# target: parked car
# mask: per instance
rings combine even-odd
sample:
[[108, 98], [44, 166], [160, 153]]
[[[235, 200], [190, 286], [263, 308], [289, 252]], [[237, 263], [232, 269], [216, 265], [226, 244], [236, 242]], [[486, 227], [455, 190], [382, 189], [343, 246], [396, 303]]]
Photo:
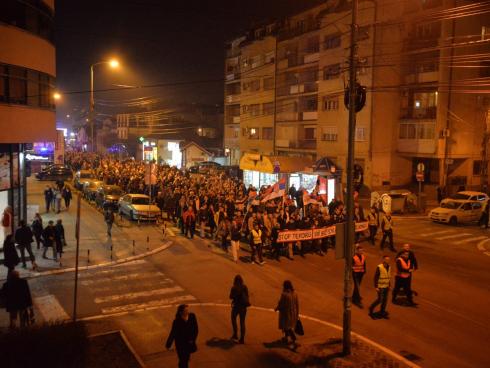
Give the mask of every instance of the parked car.
[[76, 172], [73, 182], [74, 186], [77, 190], [82, 190], [84, 185], [84, 183], [97, 180], [91, 170], [80, 170]]
[[90, 180], [92, 181], [85, 182], [83, 186], [83, 195], [86, 199], [90, 201], [94, 201], [98, 190], [103, 184], [104, 186], [104, 182], [99, 180]]
[[52, 165], [35, 174], [38, 180], [67, 180], [72, 178], [73, 176], [71, 169], [66, 166], [62, 165]]
[[482, 211], [483, 203], [479, 201], [475, 201], [454, 199], [450, 199], [440, 204], [442, 205], [430, 211], [429, 216], [430, 219], [435, 222], [448, 223], [451, 225], [455, 225], [459, 223], [469, 223], [478, 221], [480, 219]]
[[115, 185], [102, 185], [98, 190], [96, 194], [95, 201], [97, 206], [104, 209], [108, 208], [112, 208], [113, 212], [118, 210], [118, 203], [120, 198], [123, 194], [122, 190], [119, 186]]
[[218, 163], [211, 161], [203, 161], [205, 162], [200, 162], [196, 163], [188, 169], [190, 173], [194, 173], [207, 174], [211, 171], [214, 170], [219, 170], [220, 166], [223, 166]]
[[149, 196], [141, 194], [127, 194], [119, 199], [119, 214], [128, 216], [132, 220], [151, 220], [156, 221], [161, 213], [159, 208], [155, 204], [150, 204], [150, 200]]
[[440, 202], [442, 203], [451, 200], [459, 200], [482, 201], [488, 201], [489, 198], [487, 194], [482, 192], [472, 191], [461, 191], [447, 198]]

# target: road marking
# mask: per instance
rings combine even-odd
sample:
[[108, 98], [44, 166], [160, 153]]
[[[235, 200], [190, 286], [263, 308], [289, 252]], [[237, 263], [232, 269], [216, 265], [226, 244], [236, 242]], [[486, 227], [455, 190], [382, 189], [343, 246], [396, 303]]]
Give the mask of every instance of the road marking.
[[135, 299], [141, 297], [147, 297], [151, 296], [168, 294], [180, 292], [184, 291], [183, 287], [177, 286], [173, 286], [175, 287], [151, 290], [131, 293], [123, 294], [112, 295], [108, 296], [95, 298], [94, 302], [98, 304], [103, 303], [112, 302], [131, 299]]
[[[113, 294], [119, 291], [123, 292], [127, 291], [128, 285], [122, 283], [117, 286], [110, 284], [104, 284], [109, 286], [104, 286], [98, 287], [94, 285], [90, 287], [90, 292], [93, 294], [99, 294], [97, 295], [109, 293]], [[152, 281], [151, 285], [155, 288], [159, 288], [168, 287], [173, 285], [176, 283], [170, 279], [161, 279], [163, 280]]]
[[456, 238], [469, 236], [473, 235], [470, 233], [463, 233], [459, 234], [456, 234], [442, 237], [434, 238], [437, 240], [443, 240]]
[[475, 241], [478, 241], [484, 239], [490, 239], [486, 236], [479, 236], [481, 237], [472, 238], [460, 241], [459, 243], [467, 243]]
[[490, 256], [490, 251], [487, 251], [486, 246], [485, 248], [484, 244], [490, 241], [490, 238], [483, 240], [477, 244], [477, 248], [480, 252], [481, 250], [485, 255]]
[[[165, 275], [160, 272], [155, 272], [153, 273], [148, 272], [144, 273], [133, 273], [125, 275], [115, 276], [106, 278], [86, 280], [81, 282], [82, 285], [87, 286], [95, 284], [101, 284], [109, 282], [111, 283], [114, 281], [142, 280], [145, 280], [157, 277], [162, 277]], [[163, 278], [164, 281], [172, 281], [171, 279], [167, 278]]]
[[197, 299], [191, 295], [183, 295], [164, 299], [154, 300], [147, 303], [137, 303], [120, 306], [110, 307], [106, 308], [102, 308], [102, 314], [111, 314], [115, 313], [128, 312], [140, 309], [145, 310], [149, 308], [154, 308], [182, 303], [183, 302], [193, 301]]
[[425, 237], [436, 235], [438, 235], [448, 233], [454, 233], [454, 230], [443, 230], [445, 231], [440, 231], [432, 232], [428, 233], [420, 234], [420, 236]]
[[44, 321], [62, 320], [66, 320], [70, 318], [66, 312], [60, 304], [55, 296], [51, 294], [47, 295], [38, 297], [34, 297], [33, 300], [34, 304], [38, 307], [43, 317]]

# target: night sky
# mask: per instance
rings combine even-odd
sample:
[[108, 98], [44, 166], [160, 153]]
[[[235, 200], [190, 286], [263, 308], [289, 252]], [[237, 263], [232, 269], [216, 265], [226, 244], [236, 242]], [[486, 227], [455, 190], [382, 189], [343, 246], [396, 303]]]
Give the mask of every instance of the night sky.
[[[56, 4], [57, 48], [57, 88], [63, 92], [87, 91], [89, 87], [89, 64], [115, 56], [121, 61], [122, 69], [117, 71], [110, 70], [105, 66], [96, 67], [95, 89], [113, 88], [117, 85], [144, 85], [158, 83], [189, 82], [203, 80], [218, 80], [223, 78], [224, 62], [224, 43], [239, 35], [253, 23], [285, 15], [317, 2], [306, 0], [248, 0], [244, 1], [230, 0], [191, 0], [92, 0], [75, 1], [58, 0]], [[173, 87], [149, 88], [113, 93], [96, 93], [96, 101], [123, 100], [145, 97], [159, 97], [169, 105], [181, 102], [192, 103], [223, 104], [223, 81], [200, 84], [190, 84], [185, 87]], [[66, 125], [65, 116], [75, 107], [88, 107], [88, 93], [66, 95], [62, 102], [58, 104], [58, 120]]]

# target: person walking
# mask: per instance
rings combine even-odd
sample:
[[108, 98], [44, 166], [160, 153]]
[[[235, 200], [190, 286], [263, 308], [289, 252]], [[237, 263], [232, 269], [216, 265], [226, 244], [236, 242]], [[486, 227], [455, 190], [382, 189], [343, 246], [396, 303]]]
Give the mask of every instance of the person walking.
[[[383, 318], [388, 319], [388, 313], [386, 312], [386, 308], [388, 297], [389, 290], [390, 286], [391, 270], [389, 263], [391, 258], [386, 254], [383, 258], [383, 262], [377, 266], [374, 278], [374, 285], [377, 292], [377, 299], [373, 302], [369, 308], [369, 316], [373, 319]], [[374, 310], [378, 305], [381, 305], [379, 313], [375, 313]]]
[[40, 245], [42, 242], [43, 226], [43, 222], [42, 218], [39, 213], [36, 213], [33, 221], [31, 225], [32, 231], [34, 235], [37, 245], [37, 249], [40, 249]]
[[298, 297], [294, 289], [291, 281], [285, 280], [283, 284], [283, 289], [278, 303], [274, 311], [279, 311], [279, 327], [283, 332], [284, 336], [281, 340], [286, 344], [288, 344], [288, 336], [291, 340], [290, 348], [294, 350], [297, 346], [296, 341], [296, 336], [294, 330], [299, 319], [299, 302]]
[[59, 214], [61, 210], [61, 205], [62, 195], [61, 191], [57, 188], [55, 188], [53, 192], [54, 205], [53, 209], [54, 209], [56, 214]]
[[[236, 275], [233, 282], [233, 286], [231, 288], [229, 297], [232, 301], [231, 318], [233, 333], [231, 339], [236, 342], [240, 344], [244, 344], [245, 330], [246, 332], [245, 321], [246, 317], [247, 309], [250, 305], [248, 289], [240, 275]], [[238, 341], [237, 326], [237, 316], [240, 320], [240, 338]]]
[[208, 217], [208, 211], [206, 203], [204, 203], [200, 208], [198, 212], [198, 219], [200, 234], [200, 236], [203, 240], [205, 237], [205, 228], [207, 223]]
[[195, 233], [196, 217], [193, 206], [189, 206], [187, 210], [183, 215], [184, 227], [184, 233], [187, 238], [190, 234], [190, 239], [193, 239], [194, 233]]
[[104, 220], [107, 226], [107, 235], [110, 239], [112, 237], [111, 230], [112, 232], [112, 227], [115, 220], [115, 217], [113, 212], [111, 208], [107, 208], [104, 214]]
[[72, 194], [71, 189], [67, 186], [65, 185], [62, 191], [62, 196], [64, 200], [66, 209], [68, 212], [72, 198]]
[[487, 201], [482, 204], [483, 208], [478, 224], [480, 228], [485, 227], [483, 228], [488, 229], [489, 223], [489, 202]]
[[62, 220], [58, 219], [56, 224], [54, 228], [55, 228], [55, 236], [56, 250], [57, 256], [58, 254], [61, 259], [63, 251], [63, 248], [66, 244], [65, 237], [65, 233], [64, 228], [62, 224]]
[[241, 226], [238, 224], [236, 220], [232, 220], [231, 231], [231, 248], [233, 259], [238, 264], [240, 246], [241, 234]]
[[182, 304], [178, 306], [176, 315], [172, 325], [172, 327], [166, 342], [166, 348], [170, 349], [174, 341], [179, 361], [177, 366], [180, 368], [188, 368], [191, 354], [197, 351], [196, 341], [198, 334], [198, 326], [196, 317], [194, 313], [190, 313], [188, 305]]
[[9, 277], [19, 263], [20, 259], [17, 253], [15, 246], [14, 235], [10, 234], [4, 239], [3, 246], [4, 260], [3, 264], [8, 270], [7, 278]]
[[19, 228], [15, 231], [15, 241], [19, 246], [23, 268], [27, 268], [25, 256], [25, 251], [27, 250], [32, 267], [33, 271], [38, 267], [35, 261], [35, 257], [32, 251], [33, 234], [30, 228], [26, 224], [24, 220], [20, 220], [19, 224]]
[[369, 240], [374, 247], [375, 244], [375, 240], [379, 224], [379, 216], [377, 210], [375, 206], [373, 206], [370, 211], [370, 212], [367, 217], [368, 222], [369, 234]]
[[403, 251], [400, 257], [396, 259], [397, 273], [395, 279], [395, 286], [393, 290], [392, 299], [392, 304], [398, 304], [397, 299], [397, 295], [402, 287], [407, 297], [408, 306], [417, 306], [413, 301], [411, 287], [411, 273], [414, 271], [411, 267], [411, 262], [409, 258], [409, 251]]
[[[400, 258], [401, 257], [403, 252], [408, 252], [408, 258], [410, 261], [410, 268], [411, 270], [409, 280], [410, 284], [410, 288], [411, 288], [413, 277], [414, 272], [418, 270], [418, 262], [414, 252], [412, 251], [409, 243], [405, 243], [402, 250], [397, 254], [396, 259]], [[417, 292], [412, 289], [411, 290], [413, 295], [418, 295]]]
[[251, 232], [252, 242], [251, 241], [252, 247], [251, 263], [254, 264], [256, 261], [256, 254], [258, 257], [258, 262], [261, 266], [262, 265], [266, 262], [263, 261], [262, 254], [262, 232], [259, 228], [259, 224], [255, 223]]
[[392, 217], [390, 212], [386, 212], [386, 213], [383, 217], [381, 223], [381, 227], [383, 234], [383, 236], [380, 245], [381, 250], [383, 251], [384, 249], [386, 239], [388, 238], [389, 242], [389, 247], [391, 251], [396, 252], [396, 249], [394, 248], [393, 237], [393, 227], [394, 225]]
[[53, 200], [53, 192], [50, 186], [48, 184], [45, 188], [44, 192], [44, 196], [45, 202], [46, 213], [49, 213], [51, 204]]
[[363, 277], [366, 272], [366, 259], [361, 245], [357, 244], [355, 253], [353, 257], [353, 278], [354, 288], [352, 298], [352, 303], [356, 305], [360, 308], [363, 308], [362, 302], [362, 298], [359, 291], [360, 287]]
[[53, 249], [53, 258], [56, 262], [57, 260], [57, 253], [55, 245], [55, 241], [56, 233], [54, 226], [54, 223], [51, 219], [48, 223], [48, 225], [43, 231], [43, 244], [44, 248], [42, 256], [45, 259], [47, 259], [46, 254], [48, 248], [52, 247]]
[[26, 280], [19, 277], [18, 271], [12, 271], [6, 282], [3, 285], [1, 291], [2, 295], [5, 300], [5, 305], [10, 318], [10, 329], [16, 328], [18, 316], [20, 320], [20, 327], [22, 328], [28, 326], [34, 319], [34, 313], [32, 307], [32, 300], [29, 286]]

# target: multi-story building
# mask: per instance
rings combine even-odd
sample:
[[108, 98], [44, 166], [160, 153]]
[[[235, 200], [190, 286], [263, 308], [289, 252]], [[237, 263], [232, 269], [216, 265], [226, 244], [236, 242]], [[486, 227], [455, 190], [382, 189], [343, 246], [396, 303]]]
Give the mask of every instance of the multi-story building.
[[55, 64], [54, 25], [54, 0], [27, 1], [4, 0], [0, 1], [0, 214], [9, 205], [13, 214], [12, 221], [3, 233], [12, 231], [20, 219], [27, 219], [25, 163], [24, 156], [25, 144], [36, 142], [56, 142], [56, 130], [54, 96], [54, 87], [56, 71]]
[[[358, 114], [355, 136], [356, 177], [372, 190], [409, 186], [414, 182], [418, 164], [423, 163], [425, 167], [425, 183], [447, 187], [452, 190], [461, 185], [477, 188], [488, 181], [488, 120], [489, 99], [484, 97], [484, 84], [489, 82], [489, 69], [484, 57], [490, 49], [489, 37], [485, 17], [488, 13], [469, 12], [468, 7], [478, 6], [469, 1], [439, 0], [420, 0], [399, 3], [387, 0], [360, 1], [358, 21], [357, 81], [367, 88], [366, 104]], [[336, 163], [337, 167], [346, 168], [348, 112], [344, 105], [344, 91], [348, 83], [350, 32], [350, 2], [330, 1], [275, 23], [280, 25], [274, 33], [276, 49], [273, 128], [273, 154], [277, 156], [296, 156], [314, 160], [326, 157]], [[263, 40], [249, 39], [234, 44], [235, 74], [242, 76], [241, 84], [243, 88], [242, 57], [243, 50], [258, 47]], [[252, 145], [241, 137], [233, 143], [242, 156], [248, 152], [269, 154], [268, 141]], [[238, 125], [225, 125], [234, 121], [230, 112], [224, 126], [231, 132]], [[251, 101], [260, 97], [260, 90], [246, 96]], [[260, 120], [255, 119], [253, 127], [257, 133], [262, 128]], [[231, 145], [231, 134], [225, 134], [225, 145]], [[243, 109], [243, 90], [238, 94]], [[243, 114], [236, 119], [242, 124]]]

